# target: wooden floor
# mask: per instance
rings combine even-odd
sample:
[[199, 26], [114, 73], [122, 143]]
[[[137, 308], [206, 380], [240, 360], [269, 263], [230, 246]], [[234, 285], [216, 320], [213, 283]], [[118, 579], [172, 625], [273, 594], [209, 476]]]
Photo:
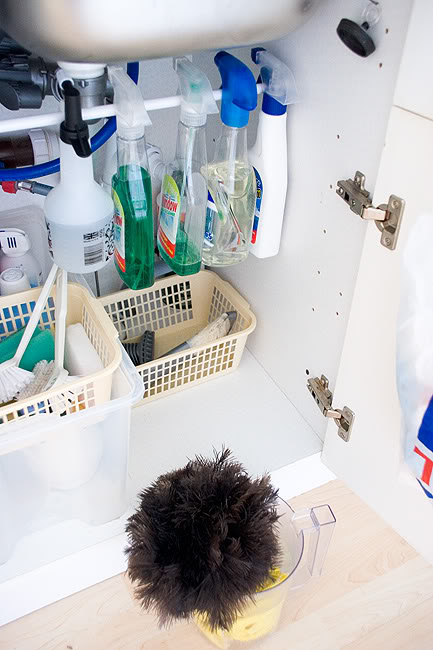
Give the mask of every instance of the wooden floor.
[[[433, 567], [426, 562], [402, 539], [343, 485], [335, 481], [293, 500], [292, 505], [300, 507], [329, 503], [337, 516], [337, 525], [322, 577], [305, 588], [292, 594], [286, 605], [280, 628], [277, 633], [253, 647], [260, 650], [433, 650]], [[121, 575], [45, 608], [0, 629], [0, 650], [212, 650], [213, 646], [203, 638], [193, 624], [181, 624], [168, 630], [159, 630], [150, 615], [143, 615], [132, 601], [125, 577]]]

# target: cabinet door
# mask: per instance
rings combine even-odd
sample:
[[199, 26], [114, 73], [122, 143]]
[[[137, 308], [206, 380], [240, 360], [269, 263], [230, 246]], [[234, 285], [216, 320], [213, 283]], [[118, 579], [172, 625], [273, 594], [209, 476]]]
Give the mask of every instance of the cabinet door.
[[[433, 503], [423, 493], [418, 483], [404, 466], [402, 455], [402, 420], [396, 385], [396, 323], [399, 306], [401, 254], [410, 230], [419, 214], [428, 213], [433, 217], [433, 121], [393, 106], [375, 191], [375, 205], [386, 202], [391, 193], [406, 199], [406, 207], [397, 248], [392, 253], [379, 244], [380, 234], [373, 221], [368, 226], [340, 366], [334, 392], [334, 404], [338, 409], [346, 405], [356, 414], [350, 441], [346, 443], [337, 436], [335, 422], [329, 421], [322, 458], [325, 464], [429, 560], [433, 562]], [[347, 218], [356, 218], [349, 211]]]

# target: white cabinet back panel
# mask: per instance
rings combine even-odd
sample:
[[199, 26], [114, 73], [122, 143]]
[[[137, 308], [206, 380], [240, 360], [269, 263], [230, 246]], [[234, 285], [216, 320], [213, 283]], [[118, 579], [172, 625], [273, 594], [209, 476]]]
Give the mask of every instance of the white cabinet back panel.
[[[378, 48], [367, 60], [354, 55], [338, 39], [335, 28], [342, 17], [358, 20], [365, 0], [332, 0], [323, 4], [309, 22], [292, 35], [268, 45], [269, 49], [291, 67], [297, 81], [300, 99], [288, 112], [289, 183], [281, 251], [277, 257], [262, 261], [251, 256], [247, 262], [224, 271], [223, 275], [248, 299], [258, 320], [257, 329], [248, 341], [250, 350], [316, 432], [323, 436], [326, 424], [306, 389], [306, 370], [315, 375], [323, 373], [335, 379], [339, 362], [366, 225], [335, 195], [336, 180], [351, 177], [358, 168], [366, 174], [368, 187], [373, 192], [401, 55], [412, 5], [412, 0], [382, 0], [383, 20], [371, 31]], [[218, 72], [212, 62], [212, 53], [201, 53], [193, 58], [208, 74], [215, 88], [219, 82]], [[210, 146], [218, 131], [217, 120], [209, 118]]]

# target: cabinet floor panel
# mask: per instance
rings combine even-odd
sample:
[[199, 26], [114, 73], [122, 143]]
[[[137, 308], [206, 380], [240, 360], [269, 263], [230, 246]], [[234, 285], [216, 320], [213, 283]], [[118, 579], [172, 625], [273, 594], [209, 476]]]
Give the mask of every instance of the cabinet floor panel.
[[[233, 373], [172, 395], [167, 396], [136, 409], [133, 415], [130, 472], [134, 486], [138, 489], [147, 484], [161, 473], [183, 465], [187, 457], [191, 457], [198, 453], [208, 455], [225, 445], [229, 447], [237, 458], [242, 461], [250, 472], [257, 473], [270, 472], [320, 451], [323, 443], [249, 351], [245, 350], [240, 367]], [[299, 380], [306, 382], [306, 377]]]

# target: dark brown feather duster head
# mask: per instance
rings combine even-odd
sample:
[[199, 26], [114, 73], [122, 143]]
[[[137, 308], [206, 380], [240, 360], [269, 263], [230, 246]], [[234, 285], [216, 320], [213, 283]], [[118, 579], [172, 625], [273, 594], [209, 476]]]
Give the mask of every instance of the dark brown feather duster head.
[[196, 614], [201, 614], [212, 629], [220, 628], [228, 630], [249, 600], [269, 576], [270, 570], [278, 564], [279, 548], [277, 529], [277, 510], [278, 492], [271, 485], [269, 475], [254, 480], [246, 472], [242, 465], [233, 460], [229, 450], [224, 450], [212, 459], [197, 457], [181, 469], [162, 475], [140, 495], [141, 502], [137, 512], [129, 518], [126, 530], [129, 538], [128, 554], [128, 573], [134, 584], [136, 597], [145, 609], [153, 609], [163, 625], [179, 619], [187, 619]]

